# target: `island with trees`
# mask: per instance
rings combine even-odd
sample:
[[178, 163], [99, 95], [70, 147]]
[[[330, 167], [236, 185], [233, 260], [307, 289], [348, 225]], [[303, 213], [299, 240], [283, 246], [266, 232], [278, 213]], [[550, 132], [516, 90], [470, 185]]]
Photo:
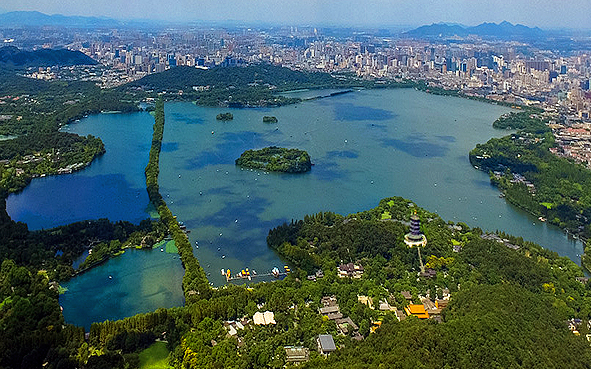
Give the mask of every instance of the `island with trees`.
[[236, 165], [246, 168], [255, 169], [259, 169], [269, 171], [291, 173], [303, 173], [311, 170], [311, 162], [309, 154], [305, 150], [283, 148], [272, 146], [258, 150], [247, 150], [235, 161]]
[[228, 121], [233, 120], [233, 114], [229, 112], [225, 112], [227, 113], [221, 113], [216, 116], [216, 120], [223, 121]]
[[274, 116], [263, 116], [263, 123], [277, 123], [278, 121], [278, 119]]

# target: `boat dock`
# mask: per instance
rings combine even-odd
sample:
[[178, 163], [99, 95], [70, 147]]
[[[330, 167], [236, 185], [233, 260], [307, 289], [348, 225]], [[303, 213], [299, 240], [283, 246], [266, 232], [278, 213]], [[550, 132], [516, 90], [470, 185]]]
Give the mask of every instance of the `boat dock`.
[[286, 276], [291, 272], [289, 266], [284, 266], [282, 271], [275, 266], [271, 271], [271, 272], [259, 274], [254, 270], [251, 271], [247, 268], [242, 270], [238, 273], [232, 275], [230, 269], [222, 269], [221, 274], [226, 277], [226, 281], [229, 282], [237, 280], [242, 280], [246, 279], [250, 281], [251, 280], [258, 277], [271, 277], [278, 278]]

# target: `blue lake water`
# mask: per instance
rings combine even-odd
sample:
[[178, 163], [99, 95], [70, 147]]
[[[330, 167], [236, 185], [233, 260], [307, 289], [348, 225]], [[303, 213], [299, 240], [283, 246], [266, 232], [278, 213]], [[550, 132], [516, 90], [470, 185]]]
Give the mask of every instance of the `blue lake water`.
[[[547, 225], [506, 203], [489, 181], [487, 174], [474, 169], [469, 163], [468, 153], [477, 144], [508, 133], [492, 129], [492, 122], [509, 109], [465, 99], [430, 95], [408, 89], [363, 91], [272, 109], [233, 109], [234, 120], [226, 122], [215, 121], [215, 115], [231, 109], [199, 107], [189, 103], [167, 104], [163, 152], [161, 156], [160, 188], [171, 209], [192, 231], [189, 238], [200, 245], [195, 253], [215, 284], [224, 283], [219, 269], [239, 270], [247, 267], [259, 271], [267, 271], [282, 262], [267, 248], [265, 238], [269, 229], [285, 221], [300, 219], [306, 214], [329, 210], [345, 214], [375, 207], [382, 197], [403, 196], [432, 211], [437, 211], [445, 220], [462, 221], [489, 231], [502, 230], [538, 243], [578, 262], [583, 246], [566, 237], [559, 229]], [[295, 175], [242, 170], [234, 165], [234, 161], [245, 149], [257, 149], [271, 145], [308, 150], [315, 165], [310, 173]], [[262, 124], [263, 115], [274, 115], [280, 121], [276, 124]]]
[[[411, 199], [420, 206], [440, 214], [445, 220], [462, 221], [489, 231], [502, 230], [535, 242], [579, 262], [582, 245], [568, 238], [557, 228], [543, 223], [505, 202], [490, 184], [487, 174], [474, 169], [468, 161], [468, 152], [477, 144], [507, 133], [492, 129], [492, 122], [509, 109], [465, 99], [430, 95], [409, 89], [394, 90], [367, 90], [271, 109], [228, 109], [200, 107], [190, 103], [166, 103], [166, 122], [160, 164], [160, 190], [174, 214], [188, 226], [191, 244], [200, 244], [193, 251], [215, 285], [225, 283], [219, 269], [239, 270], [247, 267], [262, 272], [283, 264], [265, 244], [268, 230], [285, 221], [302, 218], [306, 214], [329, 210], [345, 214], [375, 207], [381, 198], [398, 195]], [[153, 119], [148, 113], [120, 115], [104, 114], [89, 117], [69, 127], [73, 133], [98, 135], [105, 143], [108, 153], [78, 174], [35, 179], [23, 192], [9, 197], [7, 207], [13, 219], [27, 222], [34, 230], [84, 219], [105, 217], [135, 221], [148, 217], [144, 174], [151, 138]], [[87, 326], [93, 321], [119, 318], [158, 308], [182, 304], [181, 280], [183, 271], [178, 259], [166, 253], [134, 250], [68, 282], [69, 291], [60, 298], [67, 321]], [[260, 148], [271, 145], [301, 148], [309, 152], [315, 165], [310, 173], [295, 175], [242, 170], [233, 164], [244, 150]], [[231, 110], [235, 119], [227, 122], [216, 121], [215, 115]], [[264, 115], [277, 116], [279, 124], [266, 124], [261, 121]], [[308, 91], [302, 91], [306, 98], [315, 95]], [[95, 310], [84, 306], [99, 306]]]
[[25, 222], [31, 230], [48, 228], [88, 219], [108, 218], [113, 221], [122, 220], [137, 222], [149, 217], [146, 209], [149, 203], [145, 185], [144, 169], [147, 163], [152, 134], [153, 118], [149, 113], [137, 113], [133, 114], [103, 114], [86, 117], [83, 121], [68, 126], [63, 130], [85, 136], [89, 134], [100, 137], [103, 141], [107, 152], [96, 160], [87, 168], [73, 174], [47, 177], [35, 179], [21, 193], [10, 195], [7, 200], [7, 210], [12, 219]]

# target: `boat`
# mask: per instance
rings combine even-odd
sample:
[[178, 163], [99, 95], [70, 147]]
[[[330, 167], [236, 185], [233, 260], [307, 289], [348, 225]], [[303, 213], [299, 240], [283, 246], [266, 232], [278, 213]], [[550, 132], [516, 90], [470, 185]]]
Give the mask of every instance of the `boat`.
[[107, 278], [112, 279], [113, 278], [112, 275], [108, 275], [110, 276]]
[[162, 252], [165, 250], [162, 248], [159, 250]]
[[546, 221], [546, 218], [544, 218], [540, 216], [538, 219], [539, 221], [544, 222]]
[[271, 272], [272, 272], [273, 276], [277, 278], [278, 276], [279, 278], [279, 269], [276, 267], [274, 267]]
[[226, 274], [224, 269], [221, 269], [221, 275], [225, 276]]

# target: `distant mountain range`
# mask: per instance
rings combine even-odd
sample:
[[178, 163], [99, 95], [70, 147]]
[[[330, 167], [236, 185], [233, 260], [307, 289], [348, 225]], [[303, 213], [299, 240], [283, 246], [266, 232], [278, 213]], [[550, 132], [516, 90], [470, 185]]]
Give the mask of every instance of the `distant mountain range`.
[[32, 51], [24, 51], [12, 46], [0, 47], [0, 66], [31, 67], [58, 66], [85, 65], [94, 65], [98, 62], [79, 51], [73, 51], [62, 49], [55, 50], [53, 49], [43, 49]]
[[511, 39], [525, 39], [538, 38], [547, 36], [545, 31], [537, 27], [532, 28], [519, 24], [514, 25], [506, 20], [498, 24], [494, 23], [483, 23], [477, 26], [467, 27], [462, 25], [439, 23], [423, 26], [404, 33], [404, 35], [411, 37], [424, 38], [446, 38], [455, 36], [462, 37], [466, 37], [472, 35], [488, 38]]
[[122, 22], [110, 18], [98, 17], [70, 16], [58, 15], [60, 14], [50, 15], [35, 11], [14, 11], [0, 14], [0, 27], [25, 26], [54, 26], [77, 27], [110, 27], [121, 26]]

